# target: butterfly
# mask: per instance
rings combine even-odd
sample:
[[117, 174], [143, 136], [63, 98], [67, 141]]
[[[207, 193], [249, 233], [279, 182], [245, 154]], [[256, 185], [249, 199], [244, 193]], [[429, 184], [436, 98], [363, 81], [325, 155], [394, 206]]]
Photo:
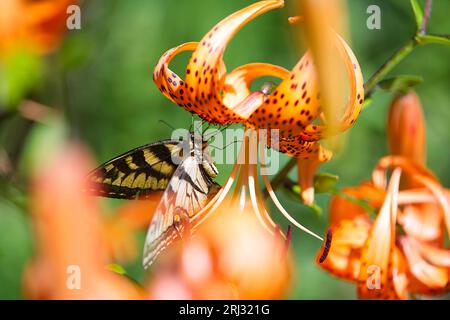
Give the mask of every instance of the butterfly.
[[88, 174], [88, 179], [92, 187], [88, 192], [95, 195], [114, 198], [129, 199], [144, 199], [156, 192], [164, 190], [161, 198], [149, 227], [144, 247], [143, 264], [144, 268], [148, 268], [159, 254], [173, 241], [191, 233], [190, 223], [194, 218], [198, 218], [197, 214], [218, 191], [221, 186], [212, 180], [217, 176], [218, 171], [214, 163], [206, 141], [198, 135], [191, 132], [188, 138], [182, 141], [172, 140], [165, 140], [135, 148], [106, 162]]

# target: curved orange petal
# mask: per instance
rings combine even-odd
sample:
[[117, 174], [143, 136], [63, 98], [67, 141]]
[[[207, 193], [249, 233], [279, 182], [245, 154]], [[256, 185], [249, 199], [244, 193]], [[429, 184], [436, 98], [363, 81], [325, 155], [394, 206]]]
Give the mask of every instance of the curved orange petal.
[[[326, 126], [312, 123], [319, 115], [321, 111], [317, 74], [312, 59], [311, 53], [307, 52], [292, 70], [289, 78], [283, 81], [268, 98], [261, 107], [256, 110], [249, 118], [246, 123], [250, 126], [260, 128], [265, 128], [280, 129], [280, 137], [283, 139], [292, 139], [300, 137], [304, 141], [316, 141], [322, 138]], [[344, 130], [353, 124], [360, 112], [364, 96], [363, 83], [362, 74], [357, 61], [350, 49], [345, 43], [343, 39], [337, 36], [336, 46], [343, 59], [348, 72], [350, 85], [350, 93], [348, 105], [339, 125], [339, 130]]]
[[[361, 250], [367, 240], [372, 223], [370, 217], [363, 207], [352, 202], [344, 197], [339, 196], [335, 196], [331, 198], [329, 214], [330, 222], [330, 228], [333, 233], [333, 239], [330, 251], [326, 260], [320, 266], [338, 276], [350, 280], [357, 280], [360, 272], [360, 268]], [[357, 187], [347, 187], [341, 191], [346, 195], [361, 200], [365, 199], [373, 206], [377, 207], [380, 206], [385, 196], [385, 191], [376, 188], [370, 183], [364, 183]]]
[[[375, 221], [369, 236], [362, 250], [361, 259], [361, 268], [358, 280], [358, 296], [364, 298], [399, 298], [393, 281], [395, 265], [393, 263], [395, 248], [395, 227], [397, 211], [397, 197], [401, 170], [397, 169], [393, 172], [385, 200]], [[380, 284], [372, 287], [369, 285], [372, 280]], [[379, 274], [371, 273], [375, 270], [380, 270]]]
[[305, 204], [309, 205], [314, 202], [314, 176], [317, 170], [321, 163], [328, 161], [332, 157], [332, 152], [320, 146], [319, 148], [319, 152], [315, 154], [308, 159], [302, 158], [297, 159], [297, 165], [298, 179], [301, 190], [301, 196]]
[[450, 234], [450, 201], [446, 193], [445, 189], [443, 189], [441, 185], [437, 182], [435, 178], [425, 175], [418, 175], [414, 177], [415, 179], [429, 189], [436, 199], [436, 202], [441, 208], [447, 231], [448, 234]]
[[422, 175], [434, 180], [437, 181], [435, 175], [428, 169], [419, 163], [412, 160], [408, 158], [400, 156], [385, 156], [380, 159], [372, 173], [372, 179], [375, 185], [380, 188], [385, 188], [386, 184], [386, 174], [388, 169], [397, 167], [402, 169], [407, 175], [413, 176]]
[[421, 242], [417, 242], [420, 253], [424, 258], [428, 262], [436, 266], [450, 268], [450, 250], [437, 247], [428, 243]]
[[407, 293], [409, 282], [407, 275], [407, 267], [406, 260], [404, 256], [398, 247], [395, 247], [394, 252], [392, 259], [392, 280], [393, 288], [395, 291], [395, 298], [403, 300], [407, 300]]
[[388, 156], [381, 159], [378, 163], [376, 169], [372, 172], [373, 180], [376, 185], [383, 186], [385, 183], [386, 173], [389, 168], [396, 167], [400, 168], [410, 175], [408, 176], [410, 177], [420, 184], [427, 188], [436, 200], [436, 204], [439, 204], [441, 208], [448, 233], [450, 233], [450, 202], [446, 191], [439, 183], [433, 173], [423, 166], [418, 163], [413, 161], [408, 158], [397, 156]]
[[[331, 247], [327, 257], [323, 263], [319, 264], [321, 267], [339, 277], [350, 280], [357, 280], [360, 270], [360, 260], [361, 250], [368, 236], [371, 225], [366, 219], [357, 218], [353, 220], [343, 220], [336, 224], [331, 226], [331, 229], [333, 233], [333, 239], [331, 243]], [[318, 252], [318, 259], [322, 253]]]
[[[286, 79], [289, 75], [289, 71], [279, 66], [265, 63], [251, 63], [249, 64], [243, 65], [235, 69], [224, 77], [225, 79], [223, 91], [223, 103], [227, 106], [232, 106], [234, 111], [239, 114], [244, 118], [246, 118], [254, 111], [253, 107], [250, 111], [243, 114], [237, 109], [237, 105], [245, 99], [250, 93], [250, 85], [257, 78], [265, 76], [273, 76], [282, 79]], [[260, 106], [260, 104], [255, 107], [255, 108]]]
[[[344, 220], [362, 219], [370, 223], [370, 217], [363, 207], [348, 200], [343, 197], [337, 196], [333, 196], [330, 203], [330, 211], [329, 215], [330, 223], [332, 226], [339, 223]], [[376, 188], [370, 183], [365, 182], [356, 187], [346, 187], [341, 191], [345, 194], [356, 199], [368, 201], [368, 204], [376, 208], [382, 205], [385, 195], [384, 190]]]
[[300, 60], [291, 72], [289, 78], [282, 81], [273, 93], [269, 95], [268, 99], [248, 118], [247, 123], [250, 127], [259, 128], [263, 128], [280, 129], [280, 137], [285, 138], [292, 138], [296, 137], [303, 131], [307, 124], [311, 123], [314, 119], [318, 117], [320, 111], [319, 102], [317, 75], [312, 62], [312, 56], [308, 51]]
[[410, 285], [410, 292], [415, 293], [432, 293], [437, 290], [444, 289], [449, 285], [449, 274], [447, 269], [434, 266], [426, 261], [420, 254], [420, 246], [417, 241], [409, 237], [400, 237], [399, 242], [404, 253], [408, 264], [409, 270], [414, 279]]
[[154, 69], [153, 76], [153, 80], [161, 92], [168, 98], [177, 104], [182, 105], [186, 104], [191, 105], [186, 96], [186, 86], [179, 76], [169, 69], [169, 62], [178, 54], [185, 51], [194, 51], [198, 44], [197, 42], [188, 42], [166, 51], [160, 59]]
[[210, 31], [203, 38], [195, 50], [190, 60], [186, 70], [186, 87], [188, 96], [193, 103], [191, 107], [187, 106], [185, 108], [189, 111], [193, 111], [206, 120], [210, 122], [214, 122], [223, 124], [241, 121], [239, 116], [232, 111], [233, 106], [224, 104], [222, 100], [221, 93], [224, 71], [218, 68], [223, 65], [222, 58], [226, 46], [236, 32], [247, 23], [254, 18], [270, 10], [282, 7], [285, 3], [280, 0], [273, 1], [260, 1], [232, 14], [220, 22]]
[[439, 241], [443, 235], [442, 230], [442, 212], [438, 205], [434, 204], [417, 204], [405, 206], [399, 216], [399, 220], [398, 221], [407, 235], [413, 236], [422, 241]]
[[[331, 132], [332, 133], [346, 130], [352, 126], [361, 112], [364, 99], [364, 81], [360, 67], [356, 58], [350, 47], [347, 44], [339, 35], [336, 35], [339, 41], [336, 41], [336, 47], [342, 58], [346, 68], [349, 82], [349, 95], [347, 105], [343, 115]], [[322, 126], [323, 125], [316, 126], [311, 124], [306, 127], [304, 134], [306, 139], [312, 140], [321, 139], [324, 134], [328, 129], [326, 125]]]

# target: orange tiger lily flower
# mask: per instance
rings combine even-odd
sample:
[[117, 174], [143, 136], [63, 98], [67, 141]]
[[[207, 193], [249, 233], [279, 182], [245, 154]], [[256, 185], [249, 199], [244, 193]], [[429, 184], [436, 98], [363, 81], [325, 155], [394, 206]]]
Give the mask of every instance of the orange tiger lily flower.
[[[154, 80], [159, 89], [171, 100], [189, 111], [197, 114], [209, 122], [222, 124], [235, 123], [243, 123], [250, 128], [279, 129], [279, 143], [276, 149], [297, 157], [308, 158], [312, 154], [318, 153], [320, 148], [317, 143], [323, 136], [327, 128], [326, 124], [313, 123], [321, 114], [321, 107], [318, 80], [311, 53], [307, 52], [290, 72], [280, 67], [263, 63], [254, 63], [242, 66], [227, 74], [222, 58], [226, 45], [240, 28], [255, 17], [270, 10], [282, 7], [285, 2], [272, 0], [257, 2], [229, 16], [216, 25], [199, 43], [192, 42], [181, 45], [166, 52], [159, 61], [153, 73]], [[343, 39], [336, 35], [334, 44], [345, 65], [349, 77], [350, 93], [346, 110], [338, 126], [340, 132], [353, 124], [360, 112], [364, 96], [362, 74], [357, 61], [350, 49]], [[168, 64], [175, 55], [186, 50], [194, 51], [187, 67], [184, 81], [169, 69]], [[250, 87], [251, 82], [260, 76], [274, 76], [283, 80], [273, 93], [251, 92]]]
[[4, 54], [18, 47], [22, 47], [33, 52], [40, 54], [48, 53], [54, 49], [60, 41], [63, 34], [66, 30], [67, 9], [71, 4], [75, 4], [79, 1], [73, 0], [44, 0], [38, 1], [16, 0], [2, 0], [0, 3], [0, 52]]
[[[445, 230], [450, 233], [450, 198], [447, 191], [439, 183], [436, 177], [424, 166], [425, 158], [424, 125], [421, 106], [417, 97], [413, 92], [395, 98], [391, 105], [388, 122], [390, 145], [394, 155], [381, 158], [372, 174], [372, 183], [349, 189], [344, 189], [344, 194], [358, 200], [365, 200], [375, 209], [379, 209], [379, 213], [373, 222], [366, 208], [357, 205], [345, 198], [336, 197], [332, 199], [330, 206], [330, 227], [334, 232], [333, 243], [327, 259], [321, 266], [340, 277], [358, 282], [358, 295], [362, 298], [375, 298], [406, 299], [408, 294], [442, 294], [450, 288], [450, 250], [444, 247]], [[390, 185], [385, 193], [387, 170], [393, 170]], [[379, 280], [378, 286], [372, 280]]]
[[[334, 197], [330, 205], [330, 227], [333, 231], [333, 242], [327, 258], [320, 266], [338, 276], [358, 283], [358, 297], [365, 298], [406, 299], [407, 294], [441, 294], [449, 290], [450, 270], [450, 250], [443, 248], [443, 242], [429, 241], [430, 237], [424, 238], [430, 232], [418, 231], [419, 223], [423, 223], [425, 230], [434, 230], [435, 220], [431, 226], [427, 226], [427, 221], [417, 220], [414, 226], [407, 225], [413, 220], [409, 215], [408, 208], [414, 207], [422, 201], [426, 204], [432, 204], [439, 207], [441, 218], [439, 228], [442, 228], [442, 217], [449, 217], [449, 203], [445, 191], [436, 180], [417, 168], [415, 164], [406, 158], [397, 158], [387, 157], [380, 160], [376, 177], [383, 169], [396, 168], [385, 194], [384, 185], [377, 182], [363, 184], [358, 187], [344, 190], [345, 196], [360, 200], [366, 200], [373, 208], [379, 208], [379, 213], [373, 222], [367, 210], [346, 198]], [[422, 184], [421, 189], [415, 189], [413, 193], [416, 197], [407, 191], [399, 190], [400, 171], [414, 177], [418, 183]], [[399, 228], [404, 231], [399, 233]], [[423, 210], [424, 215], [428, 212]], [[405, 219], [406, 214], [409, 218]]]
[[[423, 188], [422, 192], [416, 192], [419, 196], [427, 193], [433, 197], [424, 203], [419, 202], [411, 195], [402, 198], [405, 213], [401, 212], [398, 224], [403, 227], [405, 234], [399, 238], [398, 242], [405, 256], [408, 267], [409, 279], [408, 289], [410, 293], [419, 294], [441, 294], [449, 289], [450, 273], [450, 265], [448, 260], [450, 250], [444, 247], [444, 231], [450, 232], [450, 205], [446, 190], [442, 187], [432, 173], [422, 166], [406, 158], [395, 156], [381, 158], [373, 174], [374, 180], [382, 183], [383, 179], [379, 179], [389, 168], [398, 168], [404, 171], [407, 176], [413, 180], [415, 185]], [[412, 223], [421, 224], [423, 229], [419, 231], [411, 227]], [[411, 210], [415, 210], [415, 215], [411, 216]], [[426, 253], [432, 253], [433, 259]]]

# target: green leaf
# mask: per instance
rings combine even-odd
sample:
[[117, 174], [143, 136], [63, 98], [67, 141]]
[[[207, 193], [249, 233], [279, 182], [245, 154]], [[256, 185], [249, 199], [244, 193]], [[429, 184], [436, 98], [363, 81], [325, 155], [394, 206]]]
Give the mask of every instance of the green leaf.
[[408, 75], [401, 75], [395, 77], [386, 79], [381, 81], [378, 83], [378, 87], [384, 90], [395, 92], [402, 91], [402, 92], [406, 91], [411, 87], [416, 85], [422, 82], [423, 81], [422, 77], [418, 76]]
[[297, 202], [302, 202], [301, 195], [300, 197], [301, 192], [301, 188], [300, 187], [297, 183], [293, 181], [288, 178], [287, 177], [283, 183], [282, 188], [280, 188], [288, 198]]
[[299, 185], [297, 184], [296, 184], [292, 186], [291, 190], [294, 194], [299, 195], [300, 195], [301, 191], [301, 189]]
[[31, 236], [30, 223], [27, 217], [27, 211], [17, 207], [8, 200], [0, 197], [0, 271], [0, 298], [3, 299], [19, 299], [23, 298], [22, 278], [25, 267], [31, 256], [33, 240]]
[[[329, 174], [331, 173], [322, 173], [314, 175], [314, 189], [315, 193], [327, 193], [333, 191], [336, 184], [339, 179], [338, 175]], [[286, 179], [283, 184], [283, 189], [287, 191], [288, 196], [298, 201], [301, 201], [301, 189], [297, 182], [295, 182], [289, 179]]]
[[316, 174], [314, 178], [314, 187], [315, 193], [326, 193], [331, 191], [335, 186], [339, 178], [337, 175], [335, 175], [328, 173], [319, 173], [321, 174]]
[[318, 216], [321, 216], [323, 212], [321, 207], [315, 203], [311, 203], [313, 204], [306, 206], [309, 208]]
[[43, 67], [41, 59], [37, 56], [27, 51], [21, 50], [8, 55], [4, 61], [0, 65], [0, 102], [5, 105], [9, 110], [18, 105], [20, 101], [36, 87], [42, 77]]
[[417, 31], [419, 31], [421, 27], [423, 18], [423, 11], [421, 7], [418, 3], [417, 0], [410, 0], [411, 5], [414, 13], [416, 23]]
[[127, 274], [127, 273], [123, 266], [120, 265], [116, 263], [110, 263], [112, 264], [108, 264], [107, 267], [108, 270], [118, 274], [121, 275], [126, 276]]
[[376, 90], [374, 90], [370, 96], [366, 96], [364, 99], [363, 106], [362, 104], [362, 109], [364, 109], [368, 107], [372, 104], [373, 100], [372, 96], [374, 91]]
[[106, 269], [112, 272], [124, 277], [129, 280], [135, 285], [140, 288], [143, 289], [142, 285], [135, 279], [130, 276], [127, 272], [124, 267], [119, 264], [115, 263], [111, 263], [106, 266]]

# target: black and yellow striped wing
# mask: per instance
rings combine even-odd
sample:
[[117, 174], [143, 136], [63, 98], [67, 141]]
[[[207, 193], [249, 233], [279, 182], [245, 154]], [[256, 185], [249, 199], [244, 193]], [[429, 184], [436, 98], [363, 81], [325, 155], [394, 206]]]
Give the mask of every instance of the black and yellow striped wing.
[[127, 199], [144, 199], [150, 195], [153, 191], [165, 190], [168, 185], [171, 178], [181, 161], [183, 153], [183, 145], [179, 141], [169, 140], [165, 140], [135, 148], [104, 163], [94, 170], [88, 176], [92, 189], [87, 191], [92, 194], [105, 197]]

